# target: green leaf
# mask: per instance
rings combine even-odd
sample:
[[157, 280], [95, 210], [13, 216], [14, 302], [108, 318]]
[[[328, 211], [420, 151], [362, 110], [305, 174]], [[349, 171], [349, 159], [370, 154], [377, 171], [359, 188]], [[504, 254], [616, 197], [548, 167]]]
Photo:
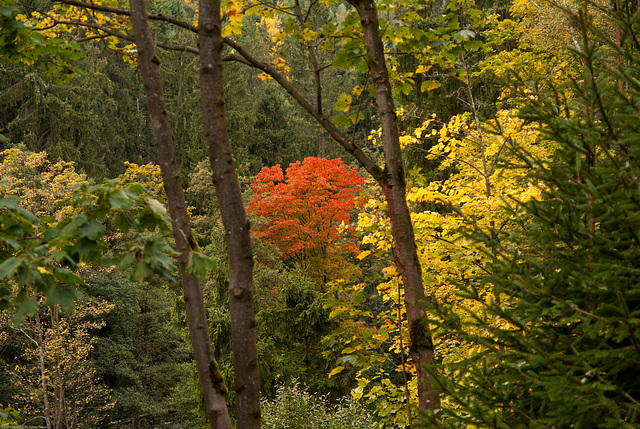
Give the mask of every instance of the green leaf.
[[53, 227], [52, 228], [48, 228], [44, 234], [44, 241], [49, 242], [58, 237], [59, 236], [61, 231], [57, 228]]
[[136, 227], [139, 225], [125, 213], [118, 213], [114, 220], [117, 227], [125, 234], [129, 231], [131, 227]]
[[56, 221], [55, 220], [52, 216], [48, 215], [47, 215], [40, 217], [40, 222], [43, 224], [47, 225], [48, 224], [52, 224]]
[[4, 16], [6, 18], [11, 18], [15, 9], [13, 7], [5, 6], [1, 6], [0, 9], [0, 15]]
[[129, 185], [128, 190], [138, 195], [144, 194], [146, 191], [146, 190], [143, 185], [136, 183]]
[[23, 248], [22, 247], [18, 241], [13, 239], [6, 238], [2, 240], [5, 241], [3, 242], [10, 246], [15, 250], [19, 250]]
[[98, 220], [94, 220], [82, 226], [79, 230], [79, 237], [85, 237], [90, 240], [96, 240], [103, 231], [103, 226]]
[[344, 356], [341, 358], [343, 362], [348, 363], [354, 364], [358, 361], [359, 357], [356, 355], [347, 355], [349, 356]]
[[150, 231], [154, 230], [157, 224], [157, 222], [156, 217], [151, 213], [147, 212], [145, 213], [141, 213], [138, 219], [140, 225], [143, 230], [146, 229]]
[[135, 259], [135, 253], [133, 252], [129, 252], [124, 255], [124, 256], [120, 261], [118, 265], [121, 269], [125, 269], [131, 265]]
[[39, 219], [34, 214], [29, 211], [22, 208], [18, 207], [18, 211], [20, 215], [27, 219], [27, 220], [33, 224], [37, 224], [39, 223]]
[[83, 278], [71, 271], [63, 268], [53, 268], [53, 274], [56, 280], [61, 283], [66, 284], [72, 285], [77, 284], [83, 284], [84, 282]]
[[13, 257], [7, 259], [0, 264], [0, 279], [6, 278], [10, 278], [14, 273], [17, 267], [21, 265], [22, 262], [20, 258]]
[[354, 297], [352, 301], [352, 303], [355, 307], [356, 306], [366, 301], [366, 294], [361, 291], [359, 291]]
[[4, 299], [5, 298], [11, 295], [11, 291], [8, 287], [4, 286], [0, 286], [0, 297]]
[[333, 117], [332, 122], [336, 127], [341, 127], [348, 128], [350, 127], [352, 123], [350, 119], [342, 115], [338, 114], [337, 114]]
[[165, 206], [157, 200], [153, 198], [147, 198], [146, 201], [149, 208], [155, 215], [161, 217], [166, 216], [167, 212]]
[[109, 199], [109, 204], [110, 202], [112, 208], [115, 209], [129, 210], [133, 206], [133, 202], [129, 196], [121, 189], [115, 192]]
[[35, 312], [37, 308], [34, 297], [24, 297], [22, 300], [16, 299], [16, 302], [20, 301], [18, 307], [16, 314], [14, 318], [14, 323], [17, 327], [26, 317], [32, 316]]
[[191, 252], [189, 256], [187, 268], [187, 273], [192, 273], [201, 279], [206, 277], [207, 270], [212, 270], [216, 268], [216, 263], [213, 259], [202, 253], [198, 252]]
[[141, 281], [148, 275], [153, 274], [153, 270], [147, 263], [143, 261], [138, 261], [140, 262], [136, 263], [133, 271], [132, 276], [136, 281]]
[[431, 91], [440, 87], [441, 87], [441, 83], [433, 80], [429, 80], [422, 82], [420, 89], [422, 91], [420, 92]]
[[10, 210], [16, 210], [18, 207], [19, 203], [21, 199], [20, 197], [15, 195], [11, 195], [2, 199], [0, 199], [0, 209], [2, 208], [6, 208]]
[[454, 40], [459, 41], [463, 40], [467, 40], [472, 38], [477, 34], [473, 31], [464, 29], [466, 30], [461, 30], [455, 33], [454, 36]]
[[66, 311], [72, 311], [75, 305], [74, 300], [82, 298], [81, 292], [74, 288], [69, 286], [63, 285], [56, 285], [47, 295], [47, 304], [49, 305], [60, 304], [62, 308]]

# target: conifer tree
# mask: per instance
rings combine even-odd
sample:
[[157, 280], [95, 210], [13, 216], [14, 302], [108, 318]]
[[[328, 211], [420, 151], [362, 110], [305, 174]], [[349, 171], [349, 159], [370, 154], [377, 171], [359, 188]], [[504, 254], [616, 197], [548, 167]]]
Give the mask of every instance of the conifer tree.
[[[445, 394], [444, 418], [436, 423], [449, 428], [462, 422], [473, 427], [605, 427], [609, 428], [636, 427], [640, 419], [640, 336], [638, 329], [640, 310], [640, 217], [640, 85], [636, 77], [640, 75], [639, 15], [636, 3], [623, 1], [610, 6], [586, 2], [577, 12], [558, 8], [558, 13], [567, 13], [581, 39], [573, 58], [582, 70], [582, 79], [563, 84], [518, 82], [526, 106], [520, 111], [523, 118], [539, 125], [542, 139], [556, 147], [553, 159], [539, 159], [512, 144], [521, 161], [528, 168], [531, 183], [537, 183], [542, 190], [541, 198], [510, 205], [511, 226], [483, 230], [471, 227], [468, 232], [489, 248], [488, 274], [466, 288], [466, 295], [484, 307], [470, 322], [456, 315], [455, 304], [434, 306], [445, 321], [440, 327], [460, 334], [460, 340], [478, 343], [484, 351], [455, 365], [446, 366], [438, 379]], [[494, 299], [482, 294], [489, 288]]]

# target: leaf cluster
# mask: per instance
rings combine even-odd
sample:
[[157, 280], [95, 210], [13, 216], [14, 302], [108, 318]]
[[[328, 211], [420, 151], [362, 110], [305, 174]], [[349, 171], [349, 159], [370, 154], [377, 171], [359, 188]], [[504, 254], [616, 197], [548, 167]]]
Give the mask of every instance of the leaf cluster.
[[[80, 296], [76, 287], [84, 282], [78, 271], [82, 263], [94, 264], [102, 260], [106, 244], [103, 239], [105, 233], [104, 222], [112, 216], [116, 227], [125, 234], [131, 229], [139, 232], [159, 230], [166, 234], [170, 231], [165, 207], [158, 200], [146, 196], [146, 190], [140, 185], [121, 186], [117, 179], [99, 185], [79, 184], [65, 203], [69, 208], [69, 215], [57, 220], [51, 215], [36, 215], [20, 206], [21, 198], [17, 195], [4, 195], [0, 202], [0, 225], [2, 232], [0, 244], [0, 278], [10, 280], [0, 291], [3, 307], [15, 305], [19, 308], [15, 319], [17, 323], [35, 312], [35, 294], [46, 296], [49, 304], [61, 304], [66, 309], [72, 309], [74, 299]], [[159, 236], [149, 235], [141, 245], [132, 246], [118, 256], [118, 265], [123, 269], [133, 264], [133, 277], [141, 278], [148, 274], [155, 273], [172, 279], [173, 262], [170, 257], [173, 252]], [[16, 291], [11, 290], [12, 283], [16, 287]], [[136, 215], [130, 215], [134, 208]]]

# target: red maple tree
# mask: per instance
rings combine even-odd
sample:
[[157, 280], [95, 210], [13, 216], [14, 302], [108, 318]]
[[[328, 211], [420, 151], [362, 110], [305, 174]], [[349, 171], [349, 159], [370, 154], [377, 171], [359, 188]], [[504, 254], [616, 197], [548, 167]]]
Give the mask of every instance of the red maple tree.
[[286, 259], [294, 260], [297, 266], [304, 274], [323, 282], [336, 277], [346, 267], [345, 258], [358, 252], [358, 248], [345, 231], [349, 231], [350, 216], [348, 212], [356, 206], [356, 197], [364, 183], [364, 178], [357, 174], [357, 168], [350, 169], [339, 159], [330, 160], [316, 157], [308, 157], [301, 163], [300, 161], [290, 164], [286, 171], [286, 179], [280, 166], [264, 167], [257, 176], [253, 188], [255, 192], [247, 210], [262, 217], [266, 220], [254, 227], [254, 235], [278, 247]]

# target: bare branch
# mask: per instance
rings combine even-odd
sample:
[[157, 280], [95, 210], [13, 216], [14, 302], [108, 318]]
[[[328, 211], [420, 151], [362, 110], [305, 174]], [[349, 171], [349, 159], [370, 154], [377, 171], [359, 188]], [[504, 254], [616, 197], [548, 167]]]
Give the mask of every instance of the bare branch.
[[[123, 40], [134, 41], [134, 37], [129, 35], [112, 30], [110, 28], [101, 25], [78, 21], [62, 21], [56, 20], [54, 25], [66, 25], [91, 28], [104, 32], [106, 34], [75, 40], [79, 42], [85, 41], [113, 36]], [[199, 55], [199, 50], [194, 47], [186, 45], [174, 45], [161, 42], [156, 42], [156, 46], [164, 49], [189, 52]]]
[[[285, 76], [280, 73], [271, 65], [258, 60], [252, 56], [243, 48], [230, 38], [224, 38], [224, 43], [234, 49], [245, 61], [240, 61], [262, 71], [270, 76], [297, 101], [300, 106], [317, 120], [320, 124], [329, 134], [334, 139], [346, 150], [357, 159], [366, 170], [377, 180], [382, 180], [384, 176], [383, 170], [364, 153], [360, 147], [354, 144], [336, 127], [331, 122], [327, 117], [322, 114], [289, 82]], [[232, 61], [236, 58], [228, 58]]]
[[264, 1], [259, 0], [255, 3], [257, 3], [257, 5], [262, 5], [277, 11], [293, 16], [295, 16], [295, 13], [288, 11], [292, 8], [279, 6], [273, 3], [269, 3]]
[[[116, 8], [75, 0], [54, 0], [61, 3], [79, 7], [83, 7], [92, 10], [96, 10], [104, 12], [108, 12], [120, 15], [129, 16], [131, 15], [129, 9]], [[167, 22], [195, 33], [198, 33], [198, 28], [190, 24], [171, 17], [169, 17], [163, 14], [148, 14], [148, 18], [151, 20], [155, 20]]]
[[239, 62], [253, 68], [253, 64], [252, 64], [244, 58], [238, 55], [234, 54], [228, 54], [223, 57], [223, 61], [227, 62], [228, 61], [234, 61]]

